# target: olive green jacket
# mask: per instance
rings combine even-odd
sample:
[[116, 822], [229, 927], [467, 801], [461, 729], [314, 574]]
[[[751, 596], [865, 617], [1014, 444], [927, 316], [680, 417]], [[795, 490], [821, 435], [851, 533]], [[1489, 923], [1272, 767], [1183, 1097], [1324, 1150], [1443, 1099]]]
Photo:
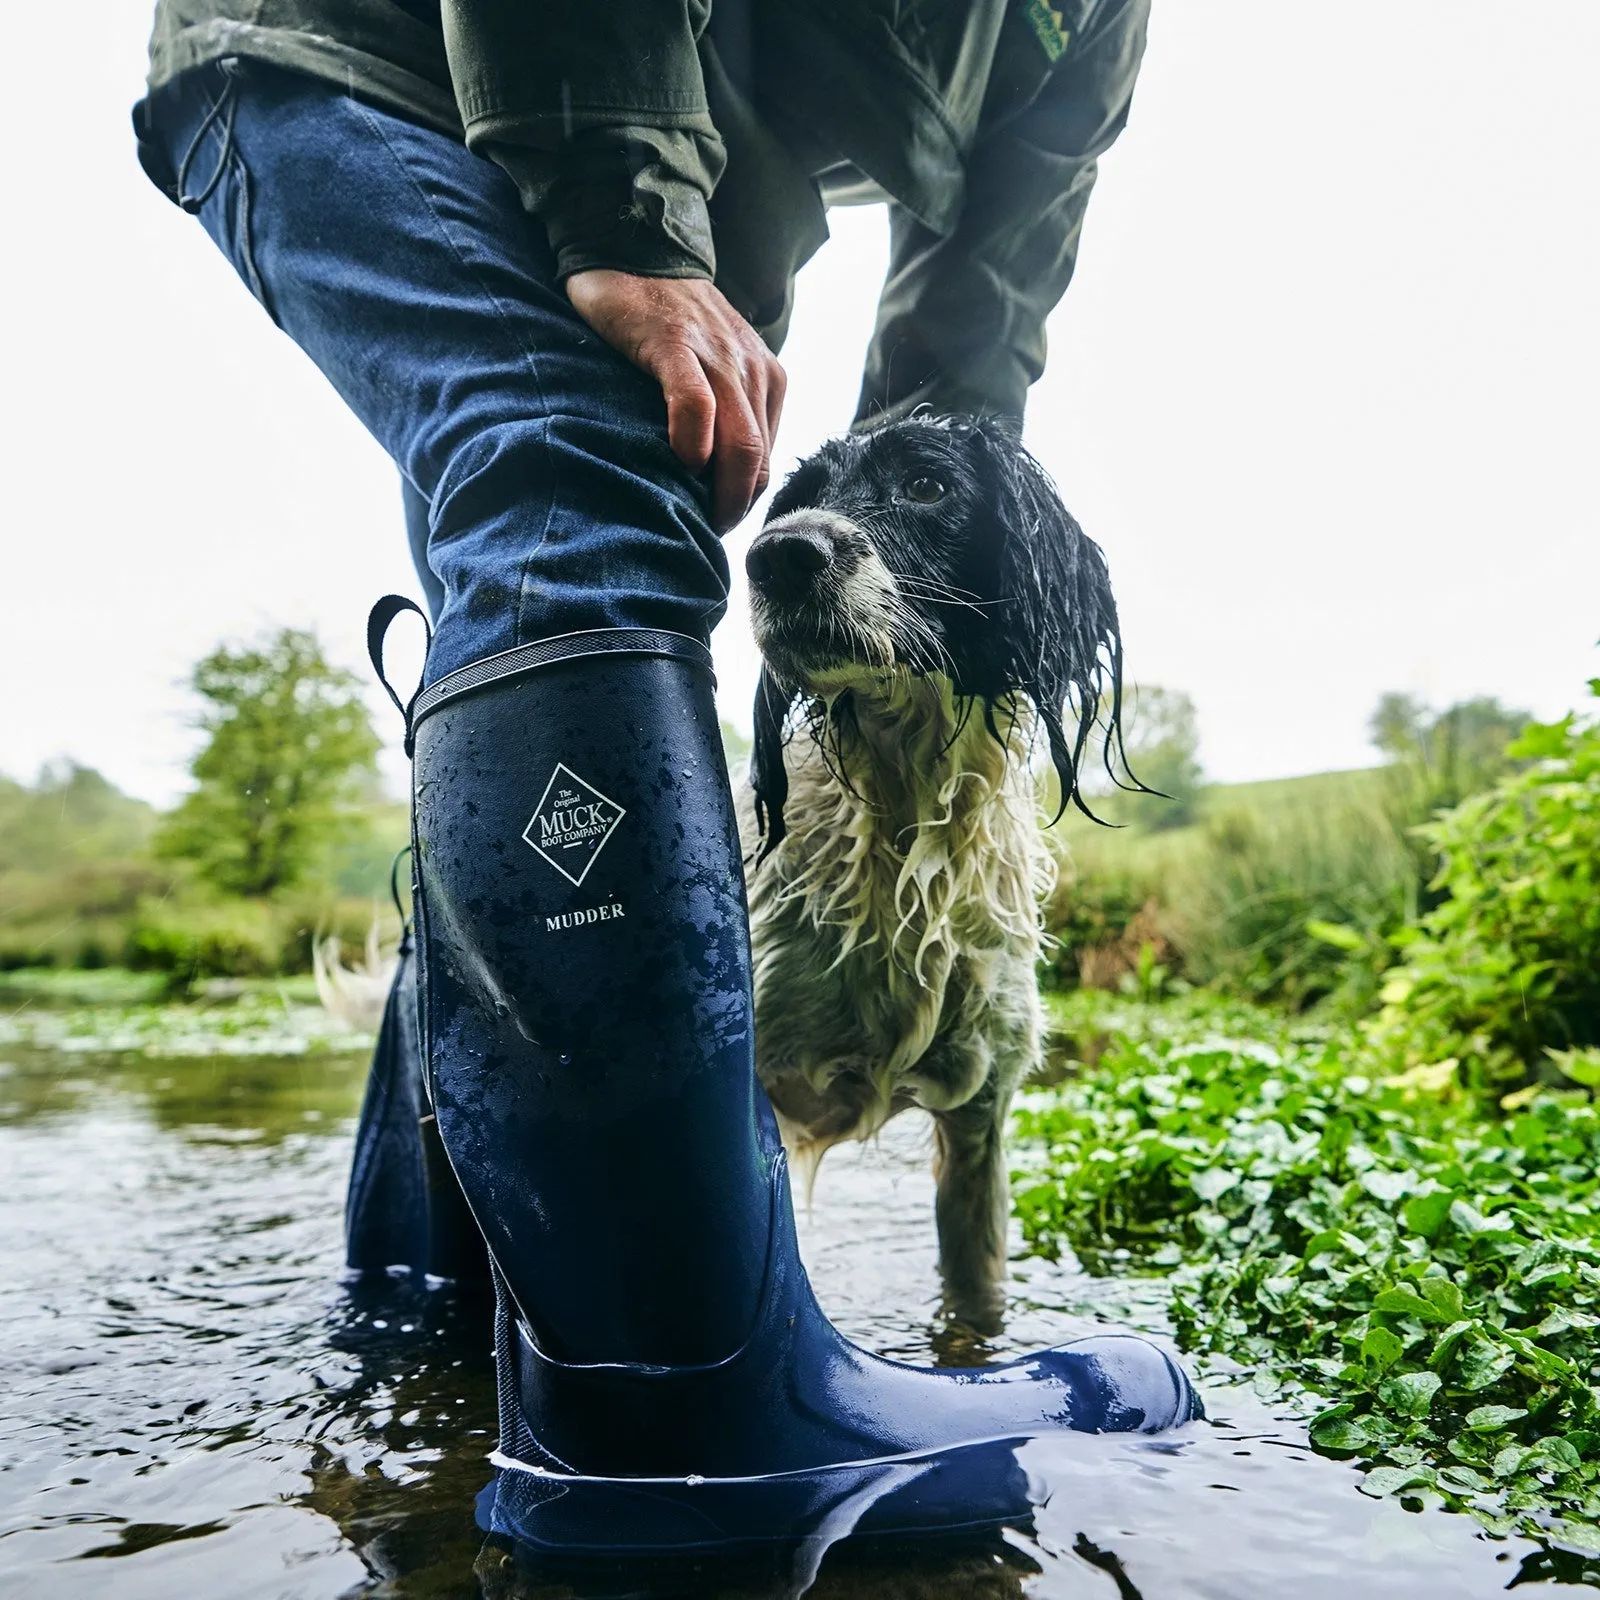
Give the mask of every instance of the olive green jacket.
[[648, 275], [711, 277], [776, 350], [788, 326], [795, 273], [826, 238], [825, 205], [882, 198], [891, 202], [892, 250], [857, 421], [902, 415], [917, 405], [1018, 416], [1046, 358], [1044, 322], [1069, 283], [1097, 159], [1123, 128], [1143, 49], [1148, 0], [997, 0], [611, 0], [159, 0], [151, 49], [151, 90], [184, 70], [229, 56], [254, 58], [313, 75], [458, 138], [504, 167], [548, 232], [562, 275], [600, 265]]

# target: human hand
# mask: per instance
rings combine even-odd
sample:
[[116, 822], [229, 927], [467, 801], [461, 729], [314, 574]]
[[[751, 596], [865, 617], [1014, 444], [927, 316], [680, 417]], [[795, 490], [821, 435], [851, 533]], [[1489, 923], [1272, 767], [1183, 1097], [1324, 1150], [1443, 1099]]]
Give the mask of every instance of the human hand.
[[734, 527], [768, 483], [772, 441], [778, 426], [786, 385], [785, 372], [754, 331], [712, 283], [706, 280], [641, 277], [608, 268], [575, 273], [565, 281], [570, 302], [593, 331], [659, 381], [667, 403], [669, 441], [676, 455], [695, 472], [713, 465], [713, 523], [720, 533]]

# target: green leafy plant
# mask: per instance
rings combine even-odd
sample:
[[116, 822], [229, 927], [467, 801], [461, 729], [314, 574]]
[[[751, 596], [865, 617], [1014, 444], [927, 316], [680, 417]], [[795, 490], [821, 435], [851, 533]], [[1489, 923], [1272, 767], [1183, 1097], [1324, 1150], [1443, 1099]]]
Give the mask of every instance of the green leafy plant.
[[1071, 1248], [1091, 1271], [1168, 1271], [1173, 1322], [1185, 1347], [1247, 1364], [1263, 1393], [1297, 1398], [1318, 1448], [1363, 1459], [1370, 1493], [1433, 1494], [1501, 1531], [1556, 1516], [1577, 1542], [1600, 1543], [1600, 1417], [1594, 1332], [1600, 1317], [1600, 1114], [1586, 1095], [1545, 1093], [1508, 1122], [1486, 1120], [1451, 1068], [1424, 1067], [1383, 1080], [1367, 1073], [1358, 1042], [1292, 1028], [1279, 1017], [1198, 997], [1152, 1010], [1076, 995], [1077, 1026], [1112, 1042], [1089, 1069], [1025, 1103], [1016, 1120], [1027, 1168], [1018, 1175], [1017, 1206], [1030, 1247], [1046, 1255]]
[[[1399, 937], [1404, 963], [1389, 975], [1383, 991], [1384, 1007], [1369, 1031], [1374, 1045], [1402, 1063], [1461, 1059], [1478, 1086], [1497, 1092], [1544, 1069], [1548, 1051], [1600, 1045], [1600, 721], [1581, 722], [1572, 715], [1555, 724], [1530, 726], [1509, 754], [1528, 765], [1419, 830], [1442, 863], [1433, 886], [1439, 902]], [[1600, 696], [1600, 678], [1590, 688]]]

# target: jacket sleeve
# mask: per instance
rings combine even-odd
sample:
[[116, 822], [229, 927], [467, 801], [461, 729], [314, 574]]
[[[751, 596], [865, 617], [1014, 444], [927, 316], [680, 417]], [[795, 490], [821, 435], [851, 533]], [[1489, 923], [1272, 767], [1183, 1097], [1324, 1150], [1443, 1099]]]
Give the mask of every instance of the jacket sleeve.
[[503, 167], [517, 183], [525, 204], [546, 226], [562, 277], [590, 267], [610, 267], [650, 276], [712, 278], [716, 265], [706, 204], [724, 165], [723, 147], [709, 113], [697, 45], [708, 20], [710, 0], [443, 0], [442, 15], [451, 74], [468, 146]]
[[1073, 275], [1085, 209], [1097, 173], [1097, 160], [1124, 128], [1144, 48], [1149, 0], [1106, 0], [1056, 62], [1038, 93], [1017, 115], [982, 133], [968, 160], [966, 196], [960, 220], [952, 234], [942, 238], [897, 206], [891, 207], [891, 258], [857, 413], [857, 428], [899, 418], [925, 403], [937, 409], [1022, 417], [1028, 388], [1043, 371], [1046, 355], [1045, 324]]

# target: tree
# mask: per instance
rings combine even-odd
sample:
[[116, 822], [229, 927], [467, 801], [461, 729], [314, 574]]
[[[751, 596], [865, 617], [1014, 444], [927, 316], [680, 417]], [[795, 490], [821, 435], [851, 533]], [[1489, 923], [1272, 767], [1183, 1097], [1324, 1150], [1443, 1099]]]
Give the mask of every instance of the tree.
[[1488, 788], [1512, 766], [1506, 748], [1532, 719], [1528, 712], [1503, 706], [1496, 698], [1484, 696], [1456, 703], [1438, 713], [1410, 694], [1390, 693], [1381, 697], [1368, 726], [1373, 744], [1399, 766], [1413, 768], [1426, 794], [1427, 810], [1454, 806], [1468, 796]]
[[205, 703], [197, 723], [210, 737], [190, 768], [197, 786], [163, 822], [156, 839], [158, 854], [194, 860], [214, 886], [236, 895], [263, 896], [302, 882], [331, 846], [360, 822], [360, 803], [375, 787], [378, 743], [354, 675], [329, 663], [313, 633], [287, 628], [259, 644], [238, 649], [220, 646], [195, 666], [190, 685]]
[[1398, 692], [1390, 692], [1382, 695], [1368, 723], [1369, 736], [1373, 745], [1392, 760], [1406, 760], [1420, 756], [1425, 746], [1431, 710], [1414, 695]]
[[1204, 778], [1198, 756], [1199, 738], [1195, 705], [1185, 692], [1153, 686], [1141, 686], [1131, 690], [1125, 721], [1125, 737], [1131, 770], [1140, 782], [1159, 794], [1126, 796], [1123, 807], [1126, 817], [1154, 830], [1179, 826], [1192, 821]]

